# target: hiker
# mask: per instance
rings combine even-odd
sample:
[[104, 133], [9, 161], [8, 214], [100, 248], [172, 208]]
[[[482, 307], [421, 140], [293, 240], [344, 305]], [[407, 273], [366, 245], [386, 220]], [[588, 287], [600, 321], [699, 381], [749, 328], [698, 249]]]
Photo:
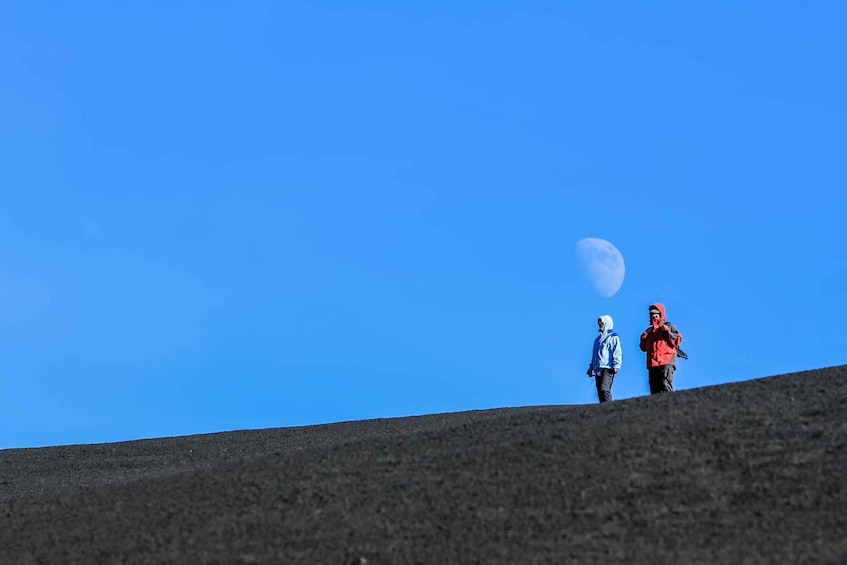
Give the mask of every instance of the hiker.
[[673, 380], [677, 357], [688, 358], [679, 348], [683, 338], [677, 327], [666, 319], [666, 310], [664, 305], [659, 303], [649, 305], [650, 326], [640, 336], [640, 349], [646, 353], [646, 361], [650, 391], [651, 395], [673, 391]]
[[594, 341], [591, 360], [587, 373], [589, 377], [595, 378], [598, 397], [600, 403], [612, 401], [611, 390], [614, 377], [621, 367], [622, 359], [622, 350], [618, 334], [613, 331], [613, 319], [608, 315], [602, 315], [597, 320], [599, 334]]

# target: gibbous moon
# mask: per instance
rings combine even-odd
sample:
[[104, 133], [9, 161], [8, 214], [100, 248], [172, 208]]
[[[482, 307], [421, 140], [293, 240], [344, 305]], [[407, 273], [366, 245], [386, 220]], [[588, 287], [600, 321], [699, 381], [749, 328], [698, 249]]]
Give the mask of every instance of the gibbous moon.
[[622, 285], [625, 273], [625, 266], [623, 258], [617, 248], [608, 241], [598, 238], [586, 238], [577, 242], [576, 247], [577, 256], [581, 269], [596, 291], [601, 295], [608, 298], [614, 295]]

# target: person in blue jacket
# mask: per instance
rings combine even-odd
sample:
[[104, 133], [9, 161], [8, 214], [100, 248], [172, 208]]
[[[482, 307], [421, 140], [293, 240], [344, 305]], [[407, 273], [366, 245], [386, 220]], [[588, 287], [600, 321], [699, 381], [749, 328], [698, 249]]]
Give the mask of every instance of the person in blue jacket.
[[594, 341], [591, 359], [587, 374], [591, 378], [595, 378], [599, 402], [603, 403], [612, 400], [611, 389], [615, 375], [620, 370], [622, 362], [622, 349], [619, 336], [613, 330], [613, 319], [608, 315], [601, 315], [597, 321], [599, 334]]

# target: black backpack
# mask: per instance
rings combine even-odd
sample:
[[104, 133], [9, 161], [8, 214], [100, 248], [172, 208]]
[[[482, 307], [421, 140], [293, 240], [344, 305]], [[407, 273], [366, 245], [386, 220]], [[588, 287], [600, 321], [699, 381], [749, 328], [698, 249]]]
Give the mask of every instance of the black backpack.
[[686, 359], [686, 360], [689, 358], [687, 354], [677, 345], [677, 355], [679, 358]]
[[[682, 359], [686, 359], [686, 360], [690, 357], [678, 346], [677, 345], [676, 352], [678, 357]], [[678, 329], [674, 325], [667, 322], [668, 323], [674, 328], [674, 331], [678, 333]]]

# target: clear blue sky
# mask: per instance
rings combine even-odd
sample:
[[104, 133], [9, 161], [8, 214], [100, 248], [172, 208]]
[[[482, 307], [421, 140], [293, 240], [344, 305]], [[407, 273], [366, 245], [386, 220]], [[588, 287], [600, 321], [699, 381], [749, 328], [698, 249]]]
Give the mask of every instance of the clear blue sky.
[[[846, 363], [847, 237], [842, 226], [847, 199], [847, 37], [843, 2], [459, 2], [242, 2], [9, 0], [0, 8], [0, 448], [99, 442], [511, 406], [595, 403], [597, 394], [585, 373], [598, 315], [611, 314], [624, 344], [624, 366], [612, 389], [616, 400], [648, 394], [645, 363], [636, 343], [651, 301], [663, 301], [685, 338], [690, 360], [681, 362], [675, 384], [684, 389]], [[623, 253], [627, 269], [623, 287], [610, 299], [595, 294], [576, 266], [574, 246], [581, 237], [607, 238]]]

